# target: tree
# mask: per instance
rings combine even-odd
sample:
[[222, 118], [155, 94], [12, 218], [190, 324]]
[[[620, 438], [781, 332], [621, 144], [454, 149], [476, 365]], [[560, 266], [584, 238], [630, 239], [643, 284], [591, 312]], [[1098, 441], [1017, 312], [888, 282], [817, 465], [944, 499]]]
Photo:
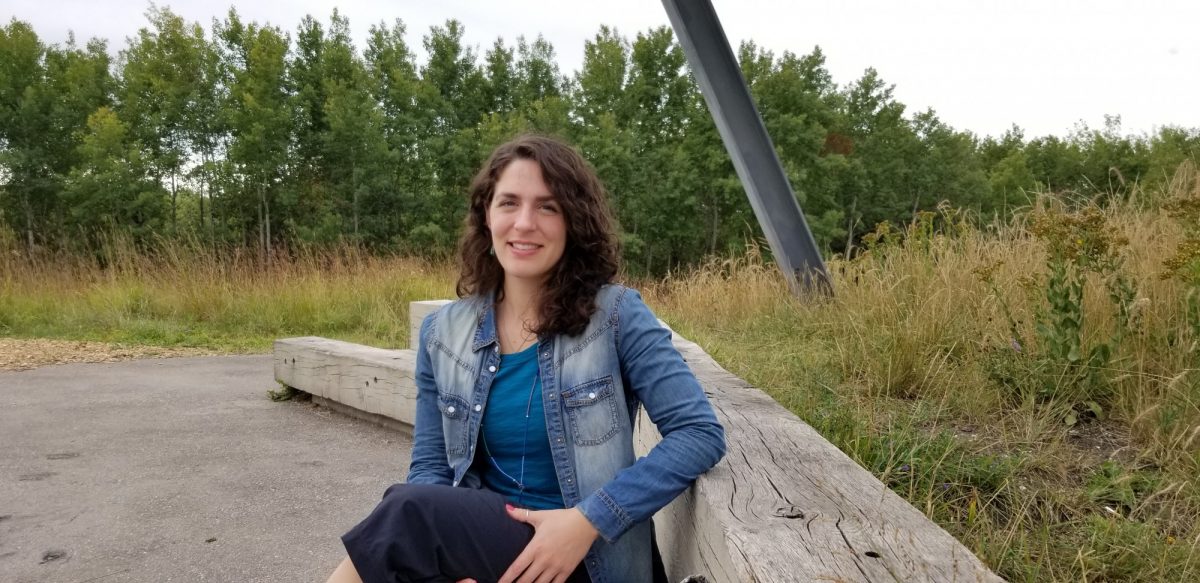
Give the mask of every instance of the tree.
[[[382, 114], [372, 94], [366, 69], [351, 44], [348, 22], [334, 11], [322, 55], [323, 84], [326, 100], [323, 107], [328, 129], [321, 135], [323, 159], [339, 212], [343, 217], [348, 210], [353, 239], [360, 241], [366, 235], [360, 231], [362, 198], [373, 198], [387, 187], [387, 168], [390, 164]], [[377, 241], [386, 240], [386, 232], [373, 232]]]
[[1189, 161], [1194, 169], [1200, 164], [1200, 129], [1187, 129], [1175, 126], [1167, 126], [1160, 128], [1147, 139], [1148, 156], [1146, 173], [1147, 187], [1157, 190], [1169, 187], [1182, 165]]
[[229, 75], [229, 100], [224, 108], [231, 134], [225, 174], [231, 182], [229, 207], [235, 227], [249, 236], [249, 227], [256, 226], [258, 245], [265, 255], [270, 255], [273, 243], [271, 211], [289, 171], [289, 149], [293, 127], [293, 114], [285, 82], [287, 53], [290, 41], [278, 28], [243, 23], [232, 9], [225, 22], [217, 26], [217, 36], [225, 46], [222, 54], [229, 60], [224, 64]]
[[861, 78], [843, 91], [845, 112], [834, 132], [847, 137], [847, 163], [839, 173], [838, 198], [847, 218], [848, 237], [854, 237], [886, 220], [910, 220], [915, 212], [914, 206], [919, 206], [919, 187], [915, 180], [913, 162], [921, 151], [920, 141], [903, 115], [905, 106], [893, 98], [894, 86], [887, 85], [874, 69], [869, 68]]
[[166, 223], [168, 212], [162, 186], [148, 177], [141, 145], [136, 143], [129, 134], [128, 126], [108, 107], [101, 107], [89, 117], [86, 132], [79, 147], [80, 162], [71, 172], [64, 191], [64, 198], [68, 206], [68, 225], [72, 232], [83, 234], [85, 241], [95, 248], [108, 232], [128, 232], [137, 241], [143, 241], [156, 234]]
[[514, 110], [519, 97], [519, 77], [516, 67], [515, 50], [506, 46], [502, 38], [497, 38], [490, 50], [486, 52], [484, 59], [484, 71], [486, 80], [485, 95], [486, 113], [491, 114], [506, 114]]
[[385, 170], [391, 185], [382, 191], [374, 204], [381, 208], [379, 213], [371, 215], [376, 219], [388, 221], [389, 242], [418, 252], [423, 249], [412, 246], [411, 231], [425, 224], [426, 218], [420, 214], [421, 200], [436, 188], [433, 159], [423, 152], [424, 139], [434, 131], [434, 114], [422, 106], [422, 92], [424, 88], [418, 74], [414, 56], [404, 40], [405, 27], [402, 21], [396, 20], [390, 29], [381, 24], [371, 27], [365, 57], [374, 97], [381, 105], [384, 136], [391, 156], [390, 167]]
[[290, 226], [292, 233], [306, 240], [329, 239], [337, 237], [343, 229], [334, 211], [333, 195], [330, 191], [332, 178], [329, 174], [330, 167], [324, 157], [324, 139], [330, 128], [326, 114], [327, 92], [324, 51], [328, 45], [322, 25], [309, 14], [302, 19], [297, 31], [295, 47], [287, 65], [287, 86], [291, 96], [295, 145], [293, 173], [288, 177], [289, 203], [294, 212]]
[[559, 71], [555, 58], [553, 46], [540, 35], [530, 44], [522, 37], [518, 37], [517, 54], [517, 82], [518, 86], [517, 101], [528, 106], [539, 101], [562, 96], [565, 82]]
[[1046, 136], [1029, 141], [1024, 150], [1029, 167], [1038, 183], [1040, 188], [1054, 192], [1073, 191], [1085, 184], [1082, 178], [1084, 170], [1084, 154], [1080, 149], [1078, 143], [1053, 136]]
[[103, 41], [91, 40], [85, 49], [77, 49], [72, 36], [64, 47], [43, 45], [29, 25], [14, 19], [0, 31], [0, 175], [4, 180], [0, 193], [0, 213], [15, 231], [23, 233], [28, 248], [45, 243], [61, 234], [63, 212], [60, 198], [63, 182], [78, 159], [78, 144], [89, 113], [110, 101], [112, 84], [108, 71], [109, 61]]
[[1085, 187], [1118, 196], [1124, 196], [1144, 177], [1149, 168], [1149, 151], [1144, 141], [1130, 138], [1121, 134], [1121, 116], [1106, 116], [1104, 130], [1094, 130], [1081, 123], [1071, 137], [1078, 145], [1080, 151], [1084, 153], [1082, 176]]
[[984, 212], [993, 211], [993, 202], [986, 173], [980, 164], [975, 137], [971, 133], [957, 131], [942, 122], [931, 108], [914, 116], [911, 124], [921, 144], [915, 164], [913, 201], [915, 209], [931, 210], [944, 201], [958, 208], [969, 208]]
[[423, 42], [429, 57], [421, 72], [422, 81], [418, 95], [418, 103], [433, 114], [431, 130], [423, 137], [421, 154], [430, 160], [434, 184], [419, 211], [425, 222], [412, 230], [413, 242], [426, 248], [445, 252], [452, 248], [457, 229], [464, 213], [461, 197], [483, 156], [478, 133], [480, 121], [485, 110], [486, 82], [473, 51], [462, 44], [464, 31], [460, 23], [450, 19], [443, 27], [432, 27]]
[[686, 59], [668, 27], [660, 27], [638, 35], [631, 46], [629, 77], [620, 109], [629, 111], [628, 124], [635, 162], [627, 195], [618, 207], [620, 221], [631, 244], [628, 256], [633, 264], [648, 272], [662, 272], [676, 264], [692, 260], [681, 252], [685, 240], [695, 235], [688, 226], [697, 222], [697, 200], [684, 191], [681, 181], [689, 171], [679, 145], [686, 129], [687, 115], [693, 84], [683, 70]]
[[[765, 125], [818, 246], [831, 246], [845, 238], [844, 211], [838, 203], [836, 171], [842, 161], [838, 158], [846, 154], [826, 147], [835, 121], [836, 88], [824, 66], [824, 57], [819, 48], [801, 58], [788, 51], [776, 60], [769, 52], [757, 51], [753, 43], [743, 43], [740, 51], [743, 74], [747, 79]], [[757, 226], [757, 222], [747, 217], [750, 224]], [[753, 233], [761, 235], [757, 227]]]
[[171, 229], [176, 230], [178, 182], [202, 126], [198, 116], [212, 111], [197, 105], [210, 90], [211, 80], [205, 79], [205, 73], [211, 72], [207, 42], [202, 28], [197, 24], [189, 24], [168, 9], [152, 5], [146, 14], [152, 28], [141, 28], [134, 43], [121, 53], [122, 69], [119, 95], [120, 115], [129, 122], [139, 142], [147, 148], [146, 157], [150, 172], [156, 180], [168, 179], [171, 202]]
[[[228, 99], [227, 94], [228, 87], [224, 84], [221, 68], [221, 57], [214, 41], [206, 41], [198, 45], [200, 70], [185, 129], [188, 141], [192, 148], [192, 155], [200, 158], [188, 176], [198, 182], [197, 197], [199, 209], [198, 215], [199, 227], [212, 239], [212, 214], [213, 186], [218, 162], [217, 157], [227, 143], [227, 130], [221, 108]], [[210, 202], [206, 208], [205, 201], [206, 197]]]
[[625, 103], [625, 91], [628, 80], [630, 49], [628, 42], [614, 29], [602, 25], [594, 39], [585, 42], [583, 65], [574, 78], [577, 89], [574, 95], [574, 113], [585, 128], [599, 126], [601, 116], [611, 115], [616, 123], [623, 126], [628, 123], [630, 113]]

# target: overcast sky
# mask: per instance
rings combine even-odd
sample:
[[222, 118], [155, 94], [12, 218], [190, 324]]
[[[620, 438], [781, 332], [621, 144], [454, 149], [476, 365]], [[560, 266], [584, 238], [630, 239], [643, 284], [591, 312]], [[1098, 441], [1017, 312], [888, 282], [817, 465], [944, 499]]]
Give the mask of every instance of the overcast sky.
[[[983, 135], [998, 135], [1015, 123], [1025, 129], [1027, 138], [1048, 134], [1065, 135], [1080, 121], [1101, 128], [1104, 114], [1121, 115], [1125, 133], [1143, 133], [1166, 124], [1200, 129], [1200, 0], [956, 0], [858, 0], [842, 2], [810, 2], [771, 0], [712, 0], [733, 47], [746, 38], [776, 52], [808, 53], [818, 44], [827, 56], [827, 66], [839, 86], [854, 82], [868, 66], [876, 68], [911, 113], [932, 107], [947, 124]], [[233, 4], [245, 20], [274, 24], [292, 33], [306, 13], [326, 22], [335, 5], [349, 20], [360, 52], [370, 24], [402, 18], [408, 28], [408, 43], [424, 58], [420, 40], [432, 26], [454, 17], [465, 25], [467, 43], [476, 46], [481, 55], [499, 35], [511, 45], [520, 34], [531, 38], [541, 33], [554, 45], [564, 74], [579, 69], [584, 43], [607, 23], [631, 40], [637, 32], [669, 23], [660, 0], [545, 1], [541, 0], [344, 0], [337, 2], [310, 0], [241, 0]], [[72, 30], [81, 44], [91, 37], [107, 38], [114, 54], [145, 24], [146, 2], [119, 0], [0, 0], [0, 16], [27, 21], [46, 42], [63, 42]], [[223, 16], [231, 4], [208, 0], [176, 0], [159, 3], [210, 31], [213, 16]]]

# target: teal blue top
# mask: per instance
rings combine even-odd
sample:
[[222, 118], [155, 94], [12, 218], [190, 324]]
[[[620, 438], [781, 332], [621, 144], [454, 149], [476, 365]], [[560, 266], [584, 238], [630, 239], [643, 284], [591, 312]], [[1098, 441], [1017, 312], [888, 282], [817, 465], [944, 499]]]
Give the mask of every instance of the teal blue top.
[[521, 352], [500, 355], [500, 364], [493, 381], [482, 420], [481, 442], [476, 451], [476, 462], [480, 465], [483, 487], [504, 495], [515, 506], [539, 510], [564, 508], [564, 504], [554, 467], [545, 420], [540, 376], [538, 372], [537, 343]]

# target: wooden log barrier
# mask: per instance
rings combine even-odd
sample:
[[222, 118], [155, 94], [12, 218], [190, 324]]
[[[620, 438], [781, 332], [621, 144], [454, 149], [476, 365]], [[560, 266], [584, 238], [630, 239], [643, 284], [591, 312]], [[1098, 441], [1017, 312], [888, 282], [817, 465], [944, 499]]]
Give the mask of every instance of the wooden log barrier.
[[[670, 581], [680, 581], [690, 577], [711, 582], [866, 581], [992, 582], [1001, 580], [963, 545], [767, 395], [720, 367], [697, 345], [673, 333], [674, 342], [702, 384], [727, 432], [727, 457], [654, 517], [658, 539]], [[413, 350], [387, 350], [313, 337], [276, 340], [274, 361], [276, 378], [284, 384], [331, 402], [412, 427], [416, 392], [412, 374], [416, 356]], [[661, 438], [643, 411], [636, 424], [635, 449], [643, 455]], [[446, 302], [413, 302], [409, 309], [413, 347], [423, 317]]]

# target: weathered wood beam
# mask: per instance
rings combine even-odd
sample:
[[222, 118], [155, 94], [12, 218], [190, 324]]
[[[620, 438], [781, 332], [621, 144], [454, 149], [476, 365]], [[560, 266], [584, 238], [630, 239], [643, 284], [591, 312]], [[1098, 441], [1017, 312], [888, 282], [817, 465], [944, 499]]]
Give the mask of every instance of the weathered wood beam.
[[395, 419], [410, 426], [414, 423], [416, 390], [414, 378], [415, 354], [412, 350], [388, 350], [317, 337], [301, 337], [276, 340], [274, 344], [274, 366], [276, 379], [285, 385], [363, 411]]
[[[729, 448], [726, 458], [654, 518], [658, 539], [671, 581], [702, 574], [710, 582], [761, 581], [902, 581], [989, 582], [1002, 581], [959, 542], [771, 398], [719, 366], [697, 345], [675, 334], [674, 342], [704, 387], [726, 431]], [[275, 375], [284, 384], [355, 408], [395, 419], [412, 426], [416, 389], [413, 380], [415, 353], [410, 350], [382, 350], [315, 337], [276, 340]], [[642, 455], [661, 439], [643, 411], [635, 427], [635, 449]], [[415, 335], [424, 316], [443, 302], [415, 302], [409, 312]]]
[[[724, 369], [694, 343], [674, 333], [674, 343], [700, 381], [726, 430], [728, 450], [725, 460], [699, 479], [689, 496], [679, 498], [655, 517], [660, 545], [671, 574], [704, 574], [714, 581], [902, 581], [988, 582], [1003, 581], [958, 541], [772, 398]], [[659, 440], [656, 431], [643, 412], [638, 424], [638, 449], [645, 451]]]

